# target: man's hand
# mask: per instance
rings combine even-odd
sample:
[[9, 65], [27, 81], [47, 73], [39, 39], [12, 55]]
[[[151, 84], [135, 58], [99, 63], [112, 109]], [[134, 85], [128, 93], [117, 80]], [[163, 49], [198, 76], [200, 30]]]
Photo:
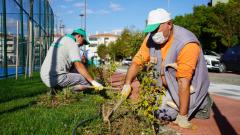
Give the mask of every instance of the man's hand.
[[100, 90], [98, 91], [103, 90], [103, 86], [99, 83], [94, 80], [90, 82], [92, 83], [91, 84], [94, 86], [95, 90]]
[[185, 128], [192, 128], [192, 124], [188, 121], [188, 119], [187, 115], [181, 115], [179, 113], [175, 121], [172, 122], [176, 124], [180, 127]]
[[130, 84], [125, 84], [122, 89], [121, 94], [121, 95], [123, 99], [127, 99], [127, 98], [131, 92], [131, 88]]

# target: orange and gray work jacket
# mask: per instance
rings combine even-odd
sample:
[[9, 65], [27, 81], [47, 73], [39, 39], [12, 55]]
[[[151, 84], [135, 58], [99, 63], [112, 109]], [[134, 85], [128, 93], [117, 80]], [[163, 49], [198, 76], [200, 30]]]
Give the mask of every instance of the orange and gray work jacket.
[[[149, 52], [149, 61], [155, 63], [155, 68], [159, 74], [159, 76], [155, 76], [158, 82], [157, 83], [161, 88], [163, 84], [161, 75], [163, 75], [167, 85], [168, 89], [164, 98], [163, 96], [163, 102], [159, 109], [160, 114], [159, 115], [159, 119], [175, 119], [177, 115], [177, 110], [170, 107], [166, 105], [166, 101], [173, 101], [179, 109], [179, 98], [178, 93], [179, 89], [178, 86], [177, 77], [179, 77], [178, 69], [166, 65], [170, 65], [174, 63], [180, 64], [177, 61], [183, 50], [188, 46], [193, 43], [198, 45], [199, 51], [197, 54], [194, 67], [192, 71], [191, 76], [187, 74], [186, 78], [189, 78], [191, 81], [191, 85], [194, 89], [194, 93], [191, 93], [189, 106], [188, 117], [190, 117], [193, 112], [200, 108], [203, 108], [207, 103], [206, 96], [208, 92], [209, 84], [210, 84], [208, 76], [208, 72], [205, 61], [202, 51], [199, 46], [199, 42], [194, 34], [186, 29], [176, 25], [174, 25], [173, 30], [173, 38], [170, 46], [167, 51], [166, 56], [163, 62], [162, 52], [159, 45], [155, 44], [152, 39], [151, 34], [148, 35], [147, 45]], [[194, 63], [190, 61], [190, 64]], [[196, 46], [191, 46], [196, 48]]]

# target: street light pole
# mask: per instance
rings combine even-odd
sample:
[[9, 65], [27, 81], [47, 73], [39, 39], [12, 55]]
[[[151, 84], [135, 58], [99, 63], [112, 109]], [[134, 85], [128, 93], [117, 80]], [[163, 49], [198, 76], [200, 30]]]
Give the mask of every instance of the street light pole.
[[64, 30], [65, 26], [66, 25], [62, 24], [62, 20], [60, 20], [60, 24], [59, 29], [60, 27], [60, 33], [62, 37], [64, 34]]
[[166, 0], [168, 1], [168, 11], [170, 11], [169, 6], [170, 8], [170, 0]]
[[54, 15], [55, 17], [56, 22], [55, 20], [56, 33], [54, 33], [58, 36], [59, 33], [57, 32], [59, 32], [58, 27], [58, 16], [56, 14]]

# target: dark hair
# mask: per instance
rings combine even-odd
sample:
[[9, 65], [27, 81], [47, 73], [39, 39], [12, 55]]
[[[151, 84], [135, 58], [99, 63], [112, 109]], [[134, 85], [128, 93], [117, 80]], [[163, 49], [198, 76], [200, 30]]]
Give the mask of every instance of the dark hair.
[[79, 33], [74, 32], [71, 34], [72, 36], [81, 35]]
[[78, 33], [74, 32], [70, 35], [74, 36], [78, 35], [82, 37], [84, 37], [84, 36]]

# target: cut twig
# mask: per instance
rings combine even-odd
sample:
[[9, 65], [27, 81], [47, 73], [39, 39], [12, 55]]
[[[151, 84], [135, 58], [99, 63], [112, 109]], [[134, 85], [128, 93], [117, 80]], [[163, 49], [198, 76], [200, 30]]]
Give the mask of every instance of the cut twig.
[[112, 114], [117, 110], [124, 100], [122, 99], [124, 98], [121, 98], [110, 112], [108, 109], [108, 112], [106, 114], [102, 114], [104, 115], [103, 118], [104, 122], [106, 122], [110, 121], [109, 118], [109, 116], [110, 118]]
[[105, 112], [106, 110], [104, 105], [102, 105], [102, 114], [104, 123], [108, 123], [108, 128], [110, 133], [111, 131], [111, 124], [108, 116], [107, 116], [109, 112], [109, 111], [108, 109], [106, 114]]
[[[122, 90], [120, 88], [108, 87], [103, 87], [103, 89], [114, 90]], [[80, 85], [87, 88], [96, 88], [94, 86], [84, 85]]]

